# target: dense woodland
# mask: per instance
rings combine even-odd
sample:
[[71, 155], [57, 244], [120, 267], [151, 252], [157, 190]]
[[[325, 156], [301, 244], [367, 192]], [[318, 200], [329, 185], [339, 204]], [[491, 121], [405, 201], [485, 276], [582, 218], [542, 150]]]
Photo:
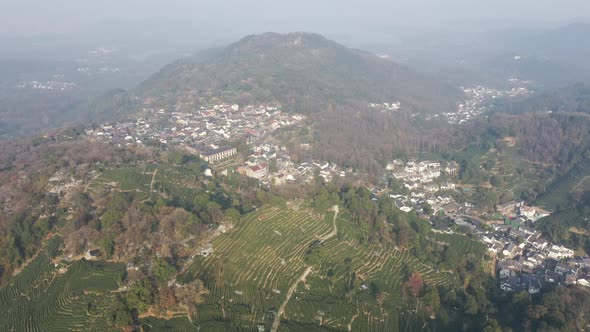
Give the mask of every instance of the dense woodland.
[[0, 206], [2, 213], [0, 213], [0, 260], [0, 281], [8, 281], [13, 270], [35, 254], [44, 238], [65, 214], [68, 205], [63, 203], [75, 200], [75, 195], [64, 197], [57, 193], [48, 193], [48, 179], [58, 171], [63, 171], [65, 175], [87, 180], [91, 177], [94, 171], [111, 165], [132, 163], [141, 157], [131, 151], [116, 150], [112, 146], [65, 138], [79, 135], [74, 129], [55, 136], [30, 140], [12, 141], [0, 143]]
[[572, 113], [540, 114], [528, 113], [521, 115], [512, 115], [498, 114], [477, 122], [467, 129], [472, 132], [465, 135], [483, 143], [490, 142], [490, 139], [514, 138], [516, 144], [523, 157], [532, 162], [554, 165], [562, 171], [566, 171], [575, 164], [585, 158], [584, 152], [588, 149], [590, 132], [588, 129], [590, 124], [590, 119], [586, 114]]
[[463, 95], [459, 90], [425, 75], [417, 73], [406, 67], [366, 52], [347, 48], [319, 35], [304, 33], [281, 34], [267, 33], [261, 35], [249, 36], [221, 50], [209, 51], [191, 58], [181, 60], [165, 67], [139, 86], [138, 95], [164, 105], [179, 108], [187, 108], [219, 102], [237, 102], [242, 104], [279, 102], [290, 111], [309, 114], [323, 111], [329, 104], [354, 105], [360, 103], [401, 101], [408, 111], [443, 111], [453, 109], [457, 100]]
[[528, 99], [512, 101], [503, 100], [496, 102], [495, 109], [498, 112], [517, 114], [544, 112], [588, 113], [590, 113], [590, 85], [581, 83], [566, 87], [545, 91]]

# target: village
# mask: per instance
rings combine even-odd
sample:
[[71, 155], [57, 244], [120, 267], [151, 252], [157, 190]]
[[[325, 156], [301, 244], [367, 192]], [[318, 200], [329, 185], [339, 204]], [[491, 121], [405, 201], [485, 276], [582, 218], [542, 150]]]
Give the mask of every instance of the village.
[[[526, 290], [532, 294], [537, 293], [547, 284], [577, 284], [590, 287], [590, 257], [575, 257], [573, 250], [548, 242], [532, 226], [534, 222], [549, 213], [537, 208], [528, 206], [522, 202], [514, 201], [498, 205], [496, 220], [481, 217], [479, 212], [468, 202], [460, 204], [452, 196], [462, 186], [458, 182], [459, 164], [453, 161], [426, 160], [422, 161], [397, 159], [387, 163], [383, 189], [372, 188], [375, 198], [386, 191], [396, 207], [405, 212], [417, 211], [424, 218], [431, 220], [442, 213], [453, 220], [454, 226], [432, 231], [452, 233], [459, 229], [471, 234], [486, 246], [490, 255], [496, 259], [501, 289], [507, 292]], [[202, 108], [192, 113], [170, 112], [163, 109], [143, 109], [135, 120], [104, 124], [87, 129], [85, 133], [91, 139], [108, 141], [118, 146], [142, 145], [161, 146], [172, 145], [196, 154], [227, 175], [228, 169], [258, 180], [264, 187], [289, 183], [312, 183], [320, 178], [327, 183], [339, 178], [358, 176], [353, 169], [344, 169], [335, 164], [317, 160], [306, 161], [297, 163], [292, 161], [288, 149], [271, 139], [276, 130], [284, 127], [302, 125], [305, 120], [304, 116], [287, 114], [276, 105], [244, 106], [220, 104]], [[376, 109], [392, 111], [400, 106], [393, 103], [388, 105], [375, 105]], [[238, 154], [238, 148], [231, 142], [242, 142], [248, 145], [247, 152]], [[422, 212], [425, 205], [430, 206], [430, 213]], [[391, 189], [391, 181], [400, 185], [395, 189]], [[206, 175], [211, 176], [211, 169]]]
[[115, 144], [126, 145], [140, 144], [164, 144], [177, 145], [198, 150], [200, 154], [208, 150], [218, 149], [222, 145], [226, 145], [230, 142], [240, 140], [249, 144], [260, 141], [277, 129], [285, 126], [294, 125], [301, 122], [305, 117], [298, 115], [289, 115], [283, 112], [276, 106], [249, 106], [242, 108], [235, 104], [231, 105], [220, 104], [209, 107], [202, 107], [197, 111], [188, 113], [178, 112], [170, 112], [164, 109], [145, 108], [140, 111], [136, 119], [122, 122], [105, 124], [86, 130], [86, 136], [107, 140]]
[[[452, 161], [445, 164], [439, 161], [411, 161], [394, 160], [386, 165], [389, 177], [402, 182], [401, 190], [388, 192], [397, 208], [405, 212], [417, 211], [421, 216], [431, 221], [442, 213], [453, 221], [452, 225], [443, 229], [433, 229], [434, 232], [453, 233], [459, 230], [474, 237], [485, 245], [490, 255], [497, 260], [497, 273], [500, 288], [506, 292], [527, 291], [532, 294], [540, 293], [544, 286], [553, 284], [578, 285], [590, 287], [590, 257], [576, 257], [574, 250], [544, 240], [541, 233], [534, 229], [534, 222], [550, 213], [537, 207], [528, 206], [522, 201], [512, 201], [496, 206], [497, 214], [491, 218], [486, 215], [486, 221], [471, 203], [458, 204], [450, 193], [458, 189], [455, 178], [459, 170], [459, 165]], [[424, 205], [431, 206], [430, 213], [423, 213]]]
[[526, 97], [533, 92], [523, 86], [514, 87], [509, 90], [501, 90], [480, 86], [476, 86], [462, 89], [466, 96], [466, 101], [463, 103], [458, 105], [456, 112], [442, 114], [446, 119], [449, 124], [463, 124], [482, 115], [492, 109], [494, 100], [502, 98], [509, 98]]
[[[86, 129], [85, 133], [90, 139], [107, 141], [117, 146], [154, 146], [163, 147], [171, 145], [197, 155], [225, 173], [229, 169], [256, 179], [266, 186], [279, 185], [295, 181], [311, 182], [320, 177], [328, 183], [337, 177], [344, 177], [353, 173], [351, 169], [345, 170], [336, 165], [321, 161], [292, 162], [290, 155], [285, 146], [281, 146], [272, 140], [272, 134], [278, 129], [290, 126], [299, 126], [305, 121], [305, 117], [301, 115], [288, 114], [282, 111], [280, 106], [272, 105], [247, 106], [241, 107], [236, 104], [220, 104], [207, 107], [202, 107], [195, 112], [186, 113], [180, 112], [169, 112], [164, 109], [142, 109], [135, 120], [104, 124]], [[237, 145], [246, 144], [247, 148], [239, 154]]]
[[71, 82], [53, 81], [48, 81], [42, 82], [34, 80], [35, 81], [22, 82], [17, 84], [16, 87], [20, 89], [42, 90], [51, 91], [65, 91], [74, 89], [78, 86], [76, 84]]
[[393, 102], [387, 103], [370, 103], [369, 106], [373, 109], [381, 111], [383, 113], [387, 113], [399, 111], [401, 108], [401, 102], [397, 101]]
[[[462, 89], [465, 96], [465, 101], [457, 106], [456, 111], [437, 114], [423, 114], [414, 112], [408, 113], [412, 117], [417, 117], [426, 120], [442, 119], [452, 125], [460, 125], [477, 118], [493, 110], [495, 99], [511, 99], [529, 96], [533, 93], [525, 85], [526, 82], [510, 81], [514, 86], [509, 89], [504, 90], [482, 86], [464, 87]], [[401, 102], [396, 101], [381, 103], [370, 103], [369, 107], [374, 110], [388, 114], [409, 111], [408, 109], [403, 108]]]
[[[527, 291], [532, 294], [538, 293], [546, 286], [552, 284], [570, 285], [575, 284], [590, 287], [589, 275], [590, 271], [590, 257], [576, 257], [574, 250], [546, 241], [542, 236], [533, 226], [535, 221], [549, 214], [547, 212], [535, 207], [528, 206], [522, 201], [513, 201], [497, 206], [497, 211], [504, 219], [484, 223], [478, 219], [454, 215], [456, 224], [464, 227], [470, 233], [486, 245], [490, 254], [498, 260], [497, 269], [501, 290], [509, 292]], [[444, 232], [453, 232], [449, 229]]]

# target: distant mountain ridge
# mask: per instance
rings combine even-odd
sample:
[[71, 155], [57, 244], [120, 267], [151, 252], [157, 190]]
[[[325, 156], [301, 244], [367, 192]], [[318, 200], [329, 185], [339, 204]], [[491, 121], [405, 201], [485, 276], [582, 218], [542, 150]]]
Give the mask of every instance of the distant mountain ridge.
[[371, 53], [346, 47], [316, 34], [306, 33], [265, 33], [260, 35], [250, 35], [222, 49], [210, 50], [193, 57], [180, 60], [165, 67], [138, 87], [137, 93], [140, 97], [154, 99], [160, 103], [186, 108], [219, 101], [244, 103], [267, 102], [277, 102], [287, 106], [293, 111], [314, 112], [329, 105], [358, 105], [370, 102], [384, 102], [399, 101], [408, 109], [419, 112], [435, 112], [452, 110], [463, 92], [451, 86]]
[[521, 79], [532, 80], [539, 85], [549, 88], [555, 88], [580, 82], [590, 82], [590, 44], [587, 39], [590, 34], [590, 23], [575, 23], [550, 30], [518, 37], [508, 42], [505, 47], [509, 52], [491, 59], [488, 65], [495, 70], [510, 74]]

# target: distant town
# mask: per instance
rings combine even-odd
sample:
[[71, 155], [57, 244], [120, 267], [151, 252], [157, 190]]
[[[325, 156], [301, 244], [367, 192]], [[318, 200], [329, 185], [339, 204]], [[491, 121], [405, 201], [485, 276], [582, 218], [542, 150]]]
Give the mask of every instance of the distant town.
[[35, 81], [22, 82], [17, 84], [16, 87], [20, 89], [44, 90], [49, 91], [65, 91], [74, 89], [78, 86], [76, 84], [71, 82], [55, 81], [46, 81], [42, 82], [33, 80]]

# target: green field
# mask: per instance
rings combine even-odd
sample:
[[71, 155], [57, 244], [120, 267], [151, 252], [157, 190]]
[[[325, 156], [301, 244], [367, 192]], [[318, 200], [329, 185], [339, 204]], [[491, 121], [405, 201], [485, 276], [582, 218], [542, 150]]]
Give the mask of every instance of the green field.
[[[268, 331], [273, 323], [274, 316], [286, 299], [289, 288], [294, 285], [294, 293], [286, 305], [279, 330], [292, 331], [323, 330], [347, 330], [350, 323], [353, 331], [382, 331], [411, 330], [423, 323], [403, 317], [410, 314], [403, 306], [402, 289], [406, 271], [421, 273], [426, 283], [432, 285], [445, 285], [451, 283], [453, 276], [449, 273], [438, 272], [414, 258], [408, 251], [400, 250], [377, 243], [367, 243], [363, 238], [370, 231], [353, 225], [343, 212], [336, 220], [337, 233], [334, 233], [333, 212], [327, 213], [325, 217], [314, 216], [305, 211], [265, 207], [249, 215], [238, 222], [233, 230], [216, 238], [212, 243], [213, 253], [206, 257], [196, 256], [191, 266], [177, 280], [183, 283], [199, 277], [210, 291], [193, 320], [200, 327], [215, 330], [252, 330], [262, 323]], [[387, 291], [387, 297], [380, 306], [371, 293], [377, 289]], [[308, 268], [309, 273], [303, 282], [296, 282]], [[371, 290], [361, 290], [361, 285], [371, 285]]]
[[89, 187], [89, 191], [97, 191], [101, 189], [107, 188], [121, 192], [125, 192], [134, 194], [140, 199], [148, 199], [150, 193], [149, 191], [153, 173], [155, 170], [155, 166], [147, 165], [146, 166], [136, 167], [130, 167], [110, 170], [106, 170], [103, 174], [91, 183]]
[[105, 189], [134, 195], [134, 198], [140, 201], [155, 200], [158, 196], [168, 200], [174, 200], [173, 206], [187, 206], [193, 204], [198, 194], [206, 191], [202, 187], [203, 174], [200, 164], [196, 163], [188, 165], [174, 165], [167, 163], [160, 163], [156, 165], [140, 165], [135, 167], [131, 167], [107, 170], [91, 183], [88, 189], [92, 193], [99, 193]]
[[569, 201], [569, 195], [574, 191], [581, 192], [590, 190], [590, 182], [588, 178], [590, 175], [590, 159], [586, 159], [575, 166], [566, 174], [557, 179], [548, 187], [546, 191], [538, 200], [539, 205], [550, 210], [556, 210], [559, 208], [567, 208]]
[[446, 254], [452, 256], [452, 260], [458, 260], [462, 258], [462, 257], [471, 256], [478, 259], [484, 259], [484, 257], [487, 252], [486, 248], [483, 244], [478, 241], [470, 239], [464, 235], [456, 234], [445, 234], [437, 233], [434, 237], [437, 241], [446, 243], [448, 248]]
[[105, 318], [110, 309], [111, 299], [115, 296], [112, 292], [118, 288], [125, 271], [125, 265], [121, 263], [88, 262], [83, 260], [70, 263], [56, 263], [52, 261], [57, 255], [62, 239], [56, 236], [46, 242], [45, 246], [36, 257], [11, 282], [0, 289], [0, 331], [38, 331], [42, 332], [51, 331], [106, 331], [114, 329], [107, 325]]
[[491, 171], [491, 174], [501, 176], [503, 180], [502, 186], [497, 188], [499, 196], [514, 197], [520, 197], [521, 193], [534, 187], [542, 181], [539, 176], [542, 172], [539, 166], [533, 164], [525, 160], [516, 147], [504, 145], [500, 150], [491, 149], [482, 159], [482, 163], [489, 159], [495, 160], [496, 164]]

